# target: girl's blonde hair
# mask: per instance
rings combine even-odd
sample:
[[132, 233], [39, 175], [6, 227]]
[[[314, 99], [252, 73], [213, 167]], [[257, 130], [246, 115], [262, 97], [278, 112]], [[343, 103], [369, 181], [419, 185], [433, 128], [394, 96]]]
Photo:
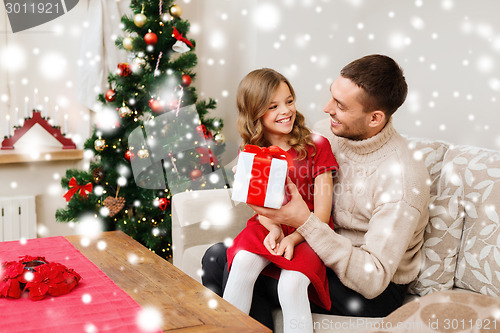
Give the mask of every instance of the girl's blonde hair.
[[[243, 140], [242, 146], [249, 144], [265, 147], [271, 145], [264, 136], [264, 127], [262, 123], [262, 118], [267, 111], [274, 95], [279, 86], [282, 82], [286, 83], [295, 102], [296, 95], [289, 81], [281, 74], [269, 68], [264, 68], [253, 71], [246, 75], [240, 83], [237, 91], [236, 102], [238, 110], [238, 118], [237, 125], [239, 133]], [[290, 138], [288, 144], [296, 150], [299, 159], [304, 159], [307, 155], [307, 144], [315, 148], [310, 136], [311, 132], [305, 125], [305, 117], [297, 110], [293, 128], [289, 135]]]

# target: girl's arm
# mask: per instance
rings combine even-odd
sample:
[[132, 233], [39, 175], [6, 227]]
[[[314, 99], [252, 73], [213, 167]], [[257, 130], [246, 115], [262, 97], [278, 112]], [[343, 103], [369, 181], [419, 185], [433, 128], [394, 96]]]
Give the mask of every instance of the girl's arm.
[[280, 227], [280, 224], [274, 222], [270, 219], [264, 216], [260, 215], [258, 217], [260, 224], [261, 224], [269, 231], [274, 228], [276, 227]]
[[333, 179], [331, 170], [318, 175], [315, 179], [314, 184], [314, 214], [323, 222], [327, 224], [329, 223], [332, 211], [333, 187]]
[[270, 219], [266, 217], [259, 215], [259, 221], [269, 232], [264, 241], [264, 245], [268, 251], [272, 254], [277, 254], [277, 247], [284, 236], [283, 231], [280, 224], [275, 223]]
[[[314, 181], [314, 214], [324, 223], [328, 224], [330, 220], [332, 208], [333, 188], [333, 181], [332, 172], [327, 171], [317, 176]], [[296, 231], [288, 236], [293, 242], [295, 246], [300, 243], [305, 239]]]

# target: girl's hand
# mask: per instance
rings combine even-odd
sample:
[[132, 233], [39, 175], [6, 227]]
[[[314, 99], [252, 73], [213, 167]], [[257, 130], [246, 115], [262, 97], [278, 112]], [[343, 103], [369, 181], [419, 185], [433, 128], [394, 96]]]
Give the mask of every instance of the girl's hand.
[[274, 225], [269, 229], [269, 233], [268, 234], [265, 238], [263, 242], [264, 245], [269, 252], [274, 255], [277, 255], [277, 248], [279, 248], [281, 240], [285, 237], [283, 231], [280, 226], [276, 225]]
[[280, 243], [278, 248], [276, 252], [278, 254], [276, 255], [285, 256], [283, 257], [289, 260], [292, 260], [294, 252], [295, 244], [295, 240], [291, 239], [293, 238], [289, 236], [284, 237]]

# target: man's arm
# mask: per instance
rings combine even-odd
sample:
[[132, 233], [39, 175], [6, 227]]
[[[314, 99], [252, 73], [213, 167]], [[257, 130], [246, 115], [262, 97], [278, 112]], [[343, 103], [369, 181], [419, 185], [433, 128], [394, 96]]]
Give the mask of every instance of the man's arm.
[[[297, 231], [302, 234], [311, 247], [328, 267], [332, 269], [345, 286], [358, 292], [368, 299], [374, 298], [384, 291], [394, 276], [404, 255], [407, 251], [421, 217], [421, 213], [416, 209], [403, 202], [385, 204], [379, 211], [375, 212], [370, 221], [369, 229], [363, 237], [365, 245], [355, 246], [349, 238], [340, 235], [319, 220], [313, 213], [309, 218]], [[414, 254], [418, 251], [419, 247], [410, 250]]]
[[[353, 245], [351, 240], [337, 233], [319, 219], [315, 214], [310, 212], [295, 186], [291, 181], [287, 181], [287, 186], [291, 196], [291, 201], [278, 210], [254, 206], [250, 206], [260, 214], [268, 216], [277, 222], [286, 224], [296, 228], [326, 265], [334, 271], [345, 286], [358, 292], [367, 298], [373, 298], [383, 292], [393, 277], [421, 219], [421, 213], [416, 209], [403, 202], [395, 203], [388, 203], [382, 207], [378, 207], [370, 221], [370, 226], [364, 237], [366, 243], [360, 247]], [[402, 220], [401, 216], [406, 216]], [[414, 251], [418, 251], [417, 247]]]
[[306, 222], [311, 212], [310, 211], [306, 203], [303, 199], [294, 183], [293, 183], [288, 176], [286, 185], [291, 197], [290, 201], [279, 209], [275, 209], [257, 206], [249, 204], [248, 206], [252, 208], [255, 212], [270, 219], [276, 223], [288, 225], [297, 228]]

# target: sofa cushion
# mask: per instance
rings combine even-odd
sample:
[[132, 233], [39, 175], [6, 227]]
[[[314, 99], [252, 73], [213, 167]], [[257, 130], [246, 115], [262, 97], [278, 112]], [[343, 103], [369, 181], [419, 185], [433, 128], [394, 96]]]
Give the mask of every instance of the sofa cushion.
[[449, 291], [433, 293], [406, 304], [396, 310], [380, 322], [380, 327], [365, 331], [378, 333], [389, 332], [407, 332], [416, 333], [420, 332], [424, 333], [429, 332], [498, 332], [500, 325], [498, 321], [498, 310], [500, 306], [500, 300], [496, 298], [469, 292]]
[[463, 225], [463, 207], [458, 203], [462, 201], [462, 191], [452, 173], [443, 172], [443, 165], [446, 154], [449, 148], [449, 144], [437, 141], [429, 141], [413, 138], [409, 140], [409, 148], [415, 150], [414, 157], [422, 160], [428, 169], [431, 185], [431, 201], [429, 209], [429, 222], [425, 229], [421, 269], [417, 278], [410, 287], [410, 292], [422, 296], [434, 291], [450, 290], [454, 284], [454, 276]]
[[463, 200], [461, 204], [464, 208], [464, 228], [458, 258], [458, 264], [455, 276], [455, 285], [461, 288], [494, 296], [500, 296], [500, 221], [498, 213], [498, 209], [500, 202], [500, 152], [473, 147], [463, 146], [458, 146], [448, 152], [454, 163], [452, 169], [457, 175], [457, 181], [463, 192]]
[[430, 193], [431, 197], [439, 194], [438, 191], [438, 184], [441, 174], [444, 156], [449, 148], [449, 144], [441, 141], [436, 141], [419, 138], [406, 138], [408, 141], [408, 147], [414, 152], [413, 156], [416, 159], [422, 160], [428, 170], [431, 184], [430, 189]]

